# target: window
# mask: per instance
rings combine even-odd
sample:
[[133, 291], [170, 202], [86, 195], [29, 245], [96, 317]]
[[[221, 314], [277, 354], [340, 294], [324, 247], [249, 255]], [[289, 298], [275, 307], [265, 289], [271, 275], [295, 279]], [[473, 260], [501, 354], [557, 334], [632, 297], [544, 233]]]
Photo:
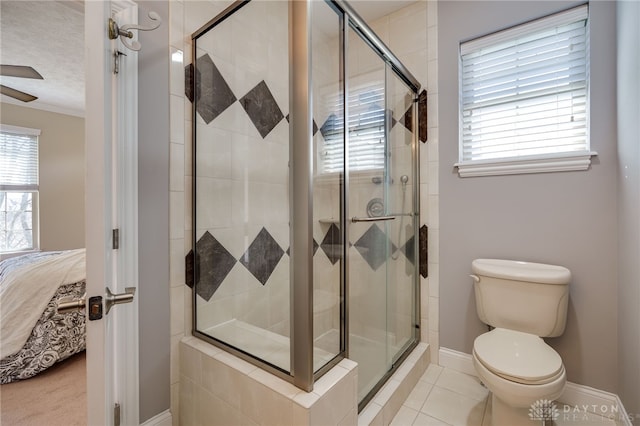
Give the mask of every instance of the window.
[[38, 196], [38, 142], [39, 130], [1, 125], [0, 130], [0, 253], [32, 250], [38, 248], [38, 235], [37, 230], [38, 214], [37, 210]]
[[461, 177], [470, 176], [574, 170], [584, 170], [589, 167], [591, 156], [588, 132], [589, 54], [588, 5], [579, 7], [461, 44], [460, 49], [460, 139], [458, 171]]
[[[379, 83], [357, 87], [350, 90], [349, 99], [349, 160], [350, 172], [359, 171], [371, 171], [384, 169], [385, 155], [385, 104], [384, 81]], [[343, 171], [344, 145], [344, 122], [342, 114], [337, 115], [331, 114], [320, 130], [325, 142], [319, 146], [319, 166], [320, 174], [329, 174]], [[329, 110], [342, 111], [343, 99], [337, 95], [328, 101], [335, 106]]]

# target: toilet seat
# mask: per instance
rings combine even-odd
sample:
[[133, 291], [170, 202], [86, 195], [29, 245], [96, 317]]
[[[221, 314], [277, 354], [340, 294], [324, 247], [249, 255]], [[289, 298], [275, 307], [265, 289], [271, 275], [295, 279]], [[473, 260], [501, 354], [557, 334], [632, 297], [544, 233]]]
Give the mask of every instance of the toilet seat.
[[474, 355], [480, 363], [493, 373], [507, 380], [522, 384], [540, 385], [552, 382], [564, 374], [564, 368], [561, 357], [539, 337], [532, 334], [499, 328], [497, 328], [476, 338], [474, 344]]

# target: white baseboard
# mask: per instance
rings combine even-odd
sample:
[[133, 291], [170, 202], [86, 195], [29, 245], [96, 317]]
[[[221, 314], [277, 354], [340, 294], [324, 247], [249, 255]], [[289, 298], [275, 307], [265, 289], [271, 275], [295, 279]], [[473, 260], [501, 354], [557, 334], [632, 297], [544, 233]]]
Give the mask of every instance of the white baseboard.
[[[577, 412], [587, 412], [615, 418], [616, 422], [625, 426], [633, 426], [619, 397], [615, 394], [571, 382], [567, 382], [565, 389], [562, 395], [558, 400], [564, 404], [568, 405], [575, 408]], [[474, 376], [477, 376], [471, 355], [451, 349], [441, 347], [439, 350], [439, 365], [443, 367]]]
[[172, 426], [172, 416], [170, 411], [168, 409], [162, 412], [141, 424], [141, 426]]
[[574, 408], [576, 412], [585, 411], [609, 417], [626, 426], [632, 426], [630, 419], [618, 395], [586, 386], [577, 384], [571, 382], [567, 382], [565, 389], [559, 401]]
[[474, 376], [477, 376], [475, 369], [473, 365], [472, 356], [468, 354], [450, 349], [441, 347], [439, 350], [439, 364], [440, 366]]

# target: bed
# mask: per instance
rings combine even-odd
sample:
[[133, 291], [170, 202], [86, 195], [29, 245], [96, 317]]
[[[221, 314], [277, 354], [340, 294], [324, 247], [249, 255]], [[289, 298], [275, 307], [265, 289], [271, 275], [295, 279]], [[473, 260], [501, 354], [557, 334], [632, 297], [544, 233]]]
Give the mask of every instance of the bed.
[[63, 298], [80, 298], [85, 292], [86, 275], [85, 266], [85, 249], [32, 253], [0, 261], [0, 385], [31, 377], [59, 362], [85, 349], [85, 312], [73, 312], [62, 314], [56, 312], [57, 302]]

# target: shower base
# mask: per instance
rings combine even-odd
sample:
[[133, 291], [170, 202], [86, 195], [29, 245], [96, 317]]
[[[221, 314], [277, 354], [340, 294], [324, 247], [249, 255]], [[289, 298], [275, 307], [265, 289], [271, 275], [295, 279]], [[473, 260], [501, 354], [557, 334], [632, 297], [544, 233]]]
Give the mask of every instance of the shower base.
[[[239, 320], [235, 319], [204, 330], [204, 333], [234, 347], [239, 348], [273, 365], [286, 371], [290, 370], [290, 338]], [[314, 369], [318, 369], [334, 358], [337, 352], [333, 353], [323, 349], [330, 341], [339, 342], [336, 338], [327, 333], [317, 339], [314, 348]], [[328, 333], [335, 332], [339, 334], [338, 330], [333, 330]]]

